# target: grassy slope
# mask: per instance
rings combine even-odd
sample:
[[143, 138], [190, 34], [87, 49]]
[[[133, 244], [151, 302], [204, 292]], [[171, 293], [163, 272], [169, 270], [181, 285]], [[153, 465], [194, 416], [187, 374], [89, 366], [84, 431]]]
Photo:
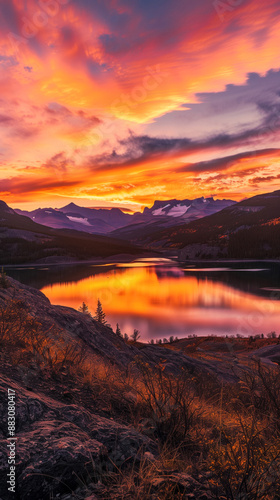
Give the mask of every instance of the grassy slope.
[[[226, 349], [231, 356], [225, 357], [224, 361], [236, 374], [236, 382], [223, 382], [209, 373], [183, 370], [181, 374], [172, 376], [165, 365], [166, 348], [161, 346], [152, 347], [162, 353], [162, 360], [157, 366], [150, 366], [138, 356], [129, 370], [122, 370], [91, 353], [91, 349], [81, 350], [77, 344], [74, 350], [67, 350], [60, 337], [65, 332], [53, 330], [47, 338], [45, 328], [40, 323], [41, 317], [31, 323], [28, 311], [19, 303], [9, 301], [1, 305], [2, 321], [0, 325], [1, 352], [0, 357], [3, 374], [32, 388], [30, 398], [37, 394], [49, 396], [59, 404], [69, 402], [69, 412], [75, 405], [93, 414], [99, 414], [136, 429], [153, 440], [157, 444], [158, 452], [154, 457], [142, 457], [140, 463], [124, 461], [108, 473], [105, 464], [102, 469], [85, 470], [82, 483], [78, 476], [74, 487], [81, 487], [77, 497], [75, 492], [73, 498], [85, 498], [95, 493], [98, 499], [109, 500], [155, 498], [162, 500], [194, 498], [198, 500], [246, 498], [252, 500], [273, 500], [280, 497], [279, 480], [280, 432], [279, 419], [280, 375], [279, 366], [262, 366], [247, 359], [246, 369], [237, 371], [234, 362], [238, 349], [231, 353], [226, 344], [242, 343], [242, 363], [246, 353], [247, 340], [203, 339], [186, 339], [178, 342], [191, 353], [191, 342], [208, 352], [198, 351], [200, 358], [208, 360], [209, 356], [224, 355]], [[63, 488], [63, 481], [59, 482], [49, 478], [50, 487], [55, 486], [55, 494], [62, 498], [59, 493]], [[119, 356], [128, 348], [121, 339], [115, 339], [119, 344]], [[71, 466], [75, 472], [78, 464], [74, 462], [64, 467], [64, 474]], [[0, 296], [5, 298], [10, 289], [2, 288], [0, 284]], [[22, 376], [25, 370], [28, 375], [28, 380]], [[46, 342], [49, 342], [50, 351], [46, 350]], [[32, 328], [37, 335], [31, 335]]]

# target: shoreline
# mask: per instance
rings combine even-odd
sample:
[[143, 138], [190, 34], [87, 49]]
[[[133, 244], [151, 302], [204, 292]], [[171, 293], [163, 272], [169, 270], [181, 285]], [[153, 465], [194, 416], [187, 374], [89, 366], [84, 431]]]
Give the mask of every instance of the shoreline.
[[59, 260], [52, 262], [31, 262], [19, 264], [12, 264], [4, 265], [0, 264], [0, 267], [3, 267], [5, 269], [19, 268], [42, 267], [48, 267], [63, 266], [63, 267], [75, 265], [85, 265], [96, 264], [96, 265], [121, 263], [128, 263], [141, 258], [140, 255], [138, 257], [121, 254], [115, 256], [106, 258], [98, 258], [86, 260]]
[[141, 256], [127, 256], [123, 255], [107, 258], [91, 259], [83, 261], [84, 260], [65, 261], [59, 260], [55, 262], [34, 262], [19, 264], [0, 265], [0, 267], [5, 269], [22, 268], [26, 268], [35, 267], [33, 268], [62, 266], [64, 267], [80, 265], [97, 265], [97, 266], [109, 264], [126, 263], [137, 261], [141, 258], [146, 258], [154, 259], [156, 261], [163, 258], [168, 259], [175, 264], [181, 265], [204, 264], [202, 263], [209, 264], [209, 263], [216, 264], [216, 263], [223, 264], [248, 263], [273, 263], [280, 264], [280, 259], [206, 259], [208, 260], [200, 259], [194, 259], [185, 261], [181, 261], [174, 257], [163, 256], [159, 257], [159, 256], [148, 255], [144, 257], [142, 253]]

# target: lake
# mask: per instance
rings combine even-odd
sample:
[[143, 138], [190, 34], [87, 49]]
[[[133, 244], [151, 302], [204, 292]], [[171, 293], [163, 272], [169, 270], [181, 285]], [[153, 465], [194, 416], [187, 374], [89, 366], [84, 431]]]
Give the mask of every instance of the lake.
[[184, 337], [190, 335], [253, 335], [275, 331], [280, 335], [280, 263], [255, 262], [201, 263], [190, 263], [182, 265], [168, 259], [139, 259], [132, 263], [122, 263], [67, 266], [51, 266], [6, 268], [7, 274], [24, 283], [40, 289], [50, 300], [52, 304], [70, 306], [77, 309], [83, 301], [87, 303], [91, 312], [95, 312], [97, 300], [100, 299], [108, 321], [114, 329], [119, 322], [122, 333], [131, 334], [135, 328], [139, 330], [143, 341], [173, 336]]

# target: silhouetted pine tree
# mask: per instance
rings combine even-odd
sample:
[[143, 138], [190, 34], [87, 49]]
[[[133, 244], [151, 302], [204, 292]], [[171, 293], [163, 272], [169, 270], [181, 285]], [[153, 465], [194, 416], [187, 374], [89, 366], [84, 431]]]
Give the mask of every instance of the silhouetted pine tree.
[[121, 330], [118, 323], [117, 322], [116, 329], [116, 335], [120, 337], [122, 336], [121, 331]]
[[134, 330], [134, 331], [132, 335], [131, 336], [132, 340], [135, 342], [140, 338], [140, 334], [139, 330], [135, 329]]
[[103, 311], [102, 305], [99, 299], [98, 300], [96, 312], [94, 318], [95, 320], [104, 325], [108, 324], [107, 323], [106, 320], [106, 316], [104, 312]]
[[90, 316], [92, 316], [89, 310], [88, 306], [84, 301], [80, 307], [79, 307], [78, 311]]
[[8, 282], [6, 277], [6, 273], [4, 272], [4, 268], [2, 267], [0, 278], [0, 287], [5, 289], [8, 288]]

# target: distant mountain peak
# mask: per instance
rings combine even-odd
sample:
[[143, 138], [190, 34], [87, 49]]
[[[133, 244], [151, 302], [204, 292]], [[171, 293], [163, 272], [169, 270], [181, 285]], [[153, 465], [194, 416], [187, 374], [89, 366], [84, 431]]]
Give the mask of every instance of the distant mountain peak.
[[0, 200], [0, 213], [2, 213], [15, 214], [14, 210], [9, 207], [4, 201]]
[[80, 208], [80, 207], [73, 202], [69, 203], [69, 204], [65, 206], [58, 210], [62, 210], [71, 209], [69, 210]]

